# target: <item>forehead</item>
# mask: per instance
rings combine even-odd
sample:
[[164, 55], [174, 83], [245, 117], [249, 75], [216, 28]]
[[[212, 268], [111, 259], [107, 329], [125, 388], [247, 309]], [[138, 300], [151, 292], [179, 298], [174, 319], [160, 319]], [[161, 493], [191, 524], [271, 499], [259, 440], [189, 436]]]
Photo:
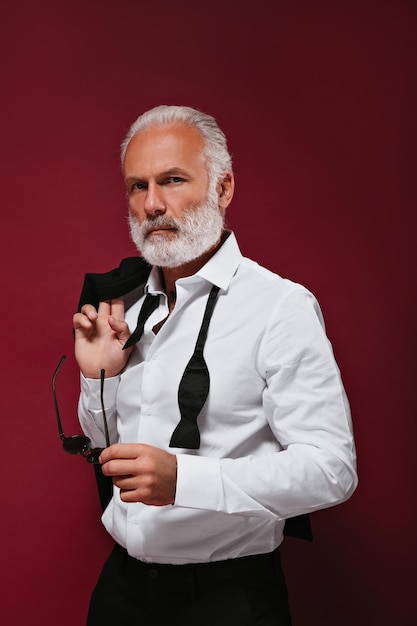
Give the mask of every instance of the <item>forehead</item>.
[[174, 124], [163, 126], [146, 128], [135, 135], [129, 143], [125, 154], [124, 165], [125, 175], [151, 175], [176, 168], [189, 169], [193, 170], [205, 168], [203, 152], [204, 144], [203, 138], [198, 130], [191, 126], [183, 124]]

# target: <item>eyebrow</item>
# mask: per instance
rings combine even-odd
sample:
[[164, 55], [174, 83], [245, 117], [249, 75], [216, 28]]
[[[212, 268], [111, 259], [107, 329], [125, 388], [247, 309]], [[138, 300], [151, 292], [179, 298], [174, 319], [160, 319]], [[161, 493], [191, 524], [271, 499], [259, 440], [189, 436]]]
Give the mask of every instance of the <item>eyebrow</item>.
[[[156, 179], [162, 179], [171, 176], [177, 175], [181, 175], [186, 177], [190, 177], [190, 173], [183, 169], [179, 167], [174, 167], [157, 174]], [[125, 178], [125, 182], [130, 183], [130, 182], [143, 181], [146, 179], [140, 176], [129, 176]]]

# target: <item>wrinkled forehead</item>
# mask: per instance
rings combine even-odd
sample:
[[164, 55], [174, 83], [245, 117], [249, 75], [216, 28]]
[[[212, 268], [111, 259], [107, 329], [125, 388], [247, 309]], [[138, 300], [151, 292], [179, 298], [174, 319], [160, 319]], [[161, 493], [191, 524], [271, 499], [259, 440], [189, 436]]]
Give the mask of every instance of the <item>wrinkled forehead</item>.
[[134, 164], [144, 167], [149, 166], [153, 167], [157, 164], [164, 169], [178, 166], [182, 167], [193, 163], [200, 166], [205, 164], [204, 152], [205, 142], [201, 134], [195, 127], [180, 123], [161, 126], [151, 126], [141, 130], [133, 136], [127, 147], [123, 164], [125, 172]]

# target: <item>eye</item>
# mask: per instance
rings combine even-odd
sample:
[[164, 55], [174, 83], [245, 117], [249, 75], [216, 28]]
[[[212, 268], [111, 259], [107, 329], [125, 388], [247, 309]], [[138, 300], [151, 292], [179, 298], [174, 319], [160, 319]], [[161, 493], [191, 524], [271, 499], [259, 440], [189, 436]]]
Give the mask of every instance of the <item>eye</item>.
[[146, 189], [146, 187], [145, 183], [141, 182], [135, 182], [137, 183], [133, 183], [130, 188], [131, 191], [140, 191]]
[[170, 184], [178, 184], [184, 182], [185, 179], [183, 177], [177, 176], [170, 176], [165, 179], [164, 178], [163, 184], [167, 185]]

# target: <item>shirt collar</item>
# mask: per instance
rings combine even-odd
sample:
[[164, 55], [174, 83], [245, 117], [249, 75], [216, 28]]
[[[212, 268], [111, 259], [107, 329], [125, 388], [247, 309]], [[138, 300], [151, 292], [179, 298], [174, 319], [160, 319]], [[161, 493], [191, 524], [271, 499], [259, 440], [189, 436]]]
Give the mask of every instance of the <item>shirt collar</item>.
[[227, 290], [230, 284], [231, 280], [242, 260], [242, 255], [235, 236], [233, 232], [229, 231], [229, 235], [217, 251], [199, 271], [195, 275], [208, 281], [213, 284], [218, 286], [223, 290]]
[[[179, 279], [179, 282], [193, 282], [197, 279], [202, 279], [220, 287], [223, 290], [227, 290], [230, 284], [231, 280], [242, 260], [242, 255], [235, 236], [232, 231], [227, 231], [229, 235], [217, 251], [199, 271], [194, 275]], [[158, 268], [153, 266], [145, 287], [145, 293], [163, 293], [163, 289]]]

